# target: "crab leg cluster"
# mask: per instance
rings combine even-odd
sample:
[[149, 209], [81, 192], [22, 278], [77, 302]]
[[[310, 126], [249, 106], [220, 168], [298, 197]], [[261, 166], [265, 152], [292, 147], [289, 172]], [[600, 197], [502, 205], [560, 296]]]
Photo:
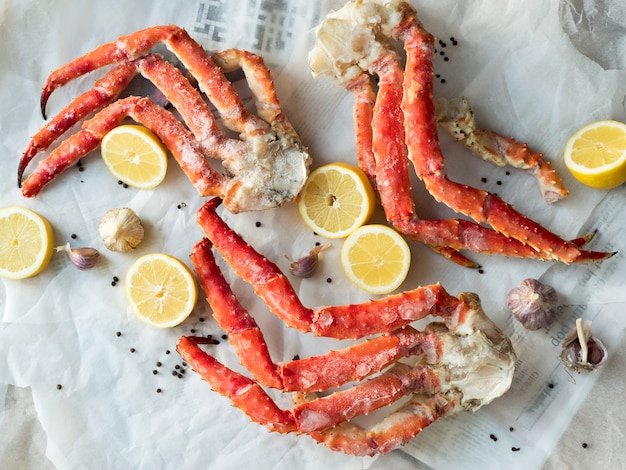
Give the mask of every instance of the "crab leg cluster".
[[[440, 253], [465, 266], [476, 265], [459, 253], [461, 249], [490, 254], [557, 260], [567, 263], [597, 261], [610, 257], [612, 253], [584, 251], [579, 244], [589, 241], [591, 236], [569, 241], [564, 240], [515, 210], [496, 195], [448, 179], [437, 131], [438, 120], [484, 158], [500, 163], [504, 162], [536, 172], [548, 201], [565, 195], [559, 181], [547, 162], [518, 142], [477, 129], [468, 106], [454, 108], [444, 102], [439, 107], [439, 116], [435, 111], [433, 96], [433, 71], [434, 37], [421, 26], [413, 8], [404, 0], [361, 0], [348, 2], [343, 8], [331, 14], [318, 26], [316, 47], [310, 52], [309, 63], [313, 73], [330, 75], [340, 84], [355, 95], [355, 110], [357, 161], [377, 189], [388, 221], [408, 238], [425, 243]], [[409, 177], [409, 161], [431, 195], [455, 211], [471, 218], [475, 223], [462, 219], [436, 220], [422, 220], [416, 215]], [[406, 54], [406, 61], [403, 67], [399, 56], [392, 45], [392, 41], [402, 41]], [[373, 77], [377, 78], [377, 93], [370, 83]]]
[[[231, 212], [258, 210], [279, 206], [295, 198], [307, 177], [310, 158], [280, 106], [269, 71], [260, 57], [245, 51], [231, 50], [209, 56], [183, 29], [175, 26], [160, 26], [141, 30], [98, 48], [56, 70], [49, 77], [41, 95], [41, 108], [44, 115], [48, 100], [55, 89], [80, 76], [109, 65], [116, 65], [88, 91], [76, 98], [33, 137], [22, 157], [18, 169], [18, 182], [25, 197], [36, 196], [54, 177], [98, 146], [105, 133], [129, 117], [151, 129], [164, 143], [202, 196], [220, 196]], [[154, 84], [180, 114], [185, 124], [148, 98], [129, 97], [116, 101], [132, 79], [138, 73]], [[38, 152], [45, 150], [73, 126], [92, 113], [96, 114], [83, 124], [83, 129], [60, 144], [27, 178], [23, 178], [26, 168]], [[254, 98], [258, 116], [249, 111], [225, 74], [237, 69], [243, 70]], [[199, 91], [182, 72], [150, 50], [163, 42], [176, 56], [198, 84]], [[225, 175], [209, 166], [207, 159], [218, 159], [223, 163]], [[227, 136], [227, 130], [240, 135], [239, 139]], [[218, 124], [210, 105], [214, 107], [220, 119]]]
[[[224, 329], [242, 364], [252, 377], [247, 377], [220, 363], [201, 347], [209, 340], [199, 337], [182, 337], [176, 347], [184, 360], [210, 384], [213, 390], [228, 397], [254, 421], [264, 425], [271, 431], [304, 433], [334, 450], [359, 455], [385, 453], [404, 444], [437, 418], [466, 409], [476, 410], [506, 392], [510, 385], [514, 368], [515, 356], [509, 340], [485, 314], [476, 295], [467, 293], [452, 297], [439, 283], [360, 304], [309, 308], [301, 303], [288, 279], [275, 264], [256, 251], [229, 227], [216, 212], [221, 200], [213, 197], [198, 211], [198, 221], [206, 236], [194, 247], [191, 258], [216, 320]], [[255, 320], [239, 302], [218, 266], [212, 251], [217, 251], [239, 276], [252, 285], [256, 294], [264, 300], [271, 312], [302, 332], [340, 339], [370, 339], [323, 355], [277, 363], [272, 359], [268, 346]], [[371, 428], [362, 427], [351, 420], [394, 403], [405, 396], [409, 401]], [[276, 405], [264, 387], [294, 392], [293, 410], [283, 410]], [[429, 315], [442, 318], [442, 322], [429, 324], [422, 332], [408, 325]], [[349, 384], [349, 388], [336, 389]]]

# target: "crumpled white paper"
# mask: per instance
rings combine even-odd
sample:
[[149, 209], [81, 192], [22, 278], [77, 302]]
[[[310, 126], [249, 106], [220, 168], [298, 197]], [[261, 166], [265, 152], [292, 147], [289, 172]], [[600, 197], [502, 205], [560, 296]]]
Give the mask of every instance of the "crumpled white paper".
[[[518, 3], [440, 1], [435, 4], [415, 3], [425, 27], [447, 44], [436, 62], [437, 94], [448, 97], [468, 96], [482, 126], [510, 135], [542, 151], [560, 173], [572, 194], [565, 200], [547, 207], [530, 175], [485, 165], [443, 136], [442, 142], [451, 178], [493, 191], [558, 234], [571, 238], [599, 228], [592, 249], [620, 250], [620, 254], [600, 265], [576, 266], [468, 254], [483, 265], [483, 273], [458, 267], [419, 245], [412, 245], [413, 265], [403, 289], [440, 281], [452, 294], [470, 290], [479, 293], [486, 311], [512, 338], [521, 362], [512, 388], [508, 394], [476, 413], [466, 413], [437, 422], [402, 451], [375, 460], [332, 453], [305, 436], [270, 434], [210, 389], [188, 368], [180, 379], [172, 374], [182, 363], [174, 349], [177, 338], [190, 333], [222, 335], [202, 298], [192, 316], [181, 326], [162, 332], [137, 322], [125, 304], [122, 281], [111, 287], [113, 276], [122, 278], [135, 257], [150, 252], [167, 252], [187, 262], [192, 245], [203, 236], [194, 217], [202, 202], [173, 160], [164, 183], [151, 192], [123, 188], [108, 174], [96, 152], [82, 160], [84, 172], [72, 167], [56, 179], [35, 199], [24, 199], [14, 183], [18, 160], [32, 134], [45, 124], [39, 113], [39, 94], [49, 71], [103, 43], [146, 26], [175, 22], [193, 32], [201, 2], [114, 1], [77, 7], [73, 2], [9, 1], [0, 5], [2, 100], [4, 112], [0, 116], [1, 206], [16, 204], [34, 209], [52, 221], [56, 242], [100, 248], [104, 260], [93, 270], [79, 273], [60, 254], [36, 279], [0, 282], [0, 384], [31, 388], [38, 417], [47, 436], [47, 457], [59, 468], [162, 468], [171, 466], [213, 468], [307, 469], [418, 468], [417, 459], [434, 468], [527, 468], [540, 468], [554, 451], [561, 433], [571, 425], [570, 418], [589, 394], [595, 381], [624, 368], [617, 349], [624, 335], [623, 242], [620, 212], [624, 199], [624, 187], [607, 193], [585, 189], [570, 177], [560, 160], [565, 139], [582, 124], [601, 118], [626, 119], [621, 103], [625, 90], [623, 73], [608, 73], [574, 48], [560, 26], [558, 5], [546, 0]], [[313, 40], [313, 31], [295, 28], [287, 60], [276, 53], [276, 88], [288, 115], [310, 150], [315, 166], [337, 160], [354, 161], [352, 98], [328, 79], [312, 80], [305, 61]], [[277, 210], [226, 217], [228, 222], [259, 250], [286, 269], [287, 259], [305, 255], [317, 239], [302, 225], [294, 205]], [[510, 289], [529, 276], [554, 284], [563, 299], [562, 314], [552, 328], [529, 334], [512, 320], [503, 300]], [[557, 361], [561, 336], [577, 313], [594, 320], [594, 333], [605, 341], [613, 355], [606, 368], [590, 375], [570, 377]], [[319, 353], [337, 345], [286, 329], [264, 307], [248, 286], [226, 271], [234, 289], [267, 334], [275, 361]], [[338, 261], [340, 242], [333, 241], [313, 279], [293, 281], [306, 305], [339, 304], [364, 301], [369, 297], [346, 281]], [[97, 224], [105, 212], [112, 207], [132, 207], [146, 226], [146, 238], [135, 253], [128, 255], [107, 252], [97, 235]], [[94, 82], [91, 75], [56, 91], [47, 107], [51, 115]], [[422, 217], [450, 217], [452, 212], [429, 199], [415, 182]], [[225, 341], [210, 350], [233, 368], [238, 361]], [[230, 16], [234, 31], [241, 26], [241, 18]], [[617, 427], [619, 416], [611, 416], [609, 425]], [[276, 395], [283, 406], [290, 406], [287, 398]], [[580, 439], [590, 440], [584, 429], [580, 429]], [[343, 3], [332, 1], [323, 9]], [[605, 402], [620, 403], [614, 396]], [[597, 453], [590, 461], [601, 462]]]
[[617, 69], [623, 70], [626, 66], [626, 59], [623, 52], [626, 47], [626, 5], [622, 2], [599, 0], [560, 0], [559, 5], [559, 15], [563, 29], [569, 37], [572, 43], [580, 52], [596, 62], [606, 70]]

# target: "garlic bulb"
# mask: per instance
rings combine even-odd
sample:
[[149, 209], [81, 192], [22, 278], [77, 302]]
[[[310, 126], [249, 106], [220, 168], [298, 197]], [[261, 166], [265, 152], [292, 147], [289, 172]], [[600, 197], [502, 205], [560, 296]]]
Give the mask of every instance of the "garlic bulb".
[[564, 340], [562, 345], [561, 360], [565, 367], [579, 373], [583, 371], [591, 371], [603, 366], [608, 357], [608, 351], [601, 341], [591, 334], [591, 321], [587, 321], [583, 322], [581, 318], [577, 318], [575, 327]]
[[105, 246], [111, 251], [124, 252], [128, 252], [136, 248], [142, 242], [144, 235], [144, 229], [139, 218], [133, 210], [128, 208], [110, 209], [105, 215], [97, 228]]
[[558, 296], [554, 288], [548, 285], [542, 283], [534, 279], [525, 279], [520, 285], [509, 292], [507, 298], [507, 303], [515, 318], [522, 323], [525, 328], [531, 330], [536, 330], [549, 325], [554, 321], [556, 314], [556, 308], [558, 301]]

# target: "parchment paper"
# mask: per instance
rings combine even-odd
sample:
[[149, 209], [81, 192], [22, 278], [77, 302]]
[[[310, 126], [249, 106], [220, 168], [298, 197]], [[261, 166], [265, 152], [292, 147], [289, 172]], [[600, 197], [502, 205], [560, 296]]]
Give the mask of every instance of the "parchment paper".
[[[558, 4], [545, 0], [521, 3], [480, 1], [414, 2], [426, 27], [446, 44], [436, 62], [437, 94], [448, 97], [468, 96], [481, 125], [526, 142], [546, 155], [563, 178], [572, 195], [553, 206], [545, 205], [531, 176], [487, 165], [441, 136], [451, 178], [492, 191], [567, 239], [599, 229], [592, 249], [620, 251], [614, 258], [599, 265], [566, 265], [468, 254], [483, 265], [483, 273], [454, 266], [422, 246], [412, 245], [413, 265], [403, 289], [439, 281], [452, 293], [477, 291], [487, 312], [512, 338], [520, 360], [512, 389], [501, 399], [475, 413], [466, 413], [435, 423], [403, 450], [378, 459], [356, 458], [330, 452], [304, 436], [271, 434], [244, 416], [182, 364], [174, 349], [177, 338], [188, 333], [221, 335], [202, 296], [192, 316], [181, 326], [162, 332], [138, 322], [125, 304], [122, 281], [112, 285], [140, 254], [165, 251], [190, 264], [187, 255], [202, 235], [194, 216], [202, 202], [173, 160], [164, 183], [151, 192], [123, 188], [109, 175], [96, 152], [82, 160], [83, 171], [71, 167], [34, 199], [23, 199], [15, 183], [17, 163], [30, 138], [44, 123], [39, 112], [39, 95], [49, 71], [117, 36], [151, 25], [173, 23], [183, 26], [209, 49], [238, 46], [266, 54], [275, 71], [277, 91], [288, 115], [308, 146], [316, 166], [337, 160], [354, 161], [352, 101], [347, 93], [326, 79], [312, 80], [305, 62], [313, 40], [311, 25], [340, 2], [274, 2], [236, 1], [239, 16], [211, 1], [74, 3], [11, 0], [0, 5], [2, 100], [0, 154], [0, 207], [16, 204], [36, 210], [52, 222], [57, 243], [100, 248], [104, 260], [94, 269], [80, 273], [59, 253], [46, 271], [32, 280], [0, 282], [0, 397], [20, 386], [31, 390], [34, 410], [46, 436], [46, 457], [58, 468], [257, 468], [261, 469], [460, 468], [541, 468], [552, 455], [549, 465], [589, 462], [609, 468], [624, 462], [621, 450], [612, 448], [623, 425], [623, 372], [624, 304], [623, 221], [624, 187], [608, 192], [590, 190], [574, 182], [561, 163], [561, 151], [570, 134], [587, 122], [608, 118], [626, 120], [622, 102], [626, 89], [623, 70], [607, 71], [574, 48], [561, 25]], [[286, 270], [287, 259], [304, 255], [318, 239], [304, 227], [293, 205], [276, 210], [225, 217], [251, 244]], [[507, 292], [527, 277], [540, 278], [557, 288], [563, 305], [557, 321], [551, 328], [529, 334], [511, 319], [504, 300]], [[234, 289], [265, 331], [276, 361], [320, 353], [338, 345], [334, 341], [316, 340], [283, 327], [252, 294], [251, 289], [226, 269]], [[569, 375], [558, 362], [560, 342], [577, 315], [593, 320], [593, 331], [605, 342], [612, 355], [606, 368], [588, 375]], [[364, 301], [370, 297], [345, 280], [338, 259], [340, 243], [333, 241], [313, 279], [293, 281], [305, 304], [310, 306]], [[105, 211], [113, 207], [131, 207], [142, 217], [148, 235], [134, 254], [108, 253], [97, 235], [97, 225]], [[611, 386], [602, 388], [603, 430], [614, 430], [607, 440], [586, 433], [599, 427], [573, 415], [583, 403], [586, 410], [597, 411], [597, 403], [587, 403], [597, 380]], [[56, 91], [47, 107], [51, 115], [92, 84], [96, 73]], [[452, 212], [431, 201], [415, 181], [415, 192], [422, 217], [448, 217]], [[218, 359], [236, 368], [237, 360], [229, 346], [222, 341], [211, 349]], [[8, 409], [0, 412], [2, 430], [13, 430], [14, 407], [8, 398]], [[563, 451], [556, 446], [564, 431], [569, 438]], [[276, 395], [282, 406], [289, 406], [288, 398]], [[276, 33], [281, 24], [289, 34]]]

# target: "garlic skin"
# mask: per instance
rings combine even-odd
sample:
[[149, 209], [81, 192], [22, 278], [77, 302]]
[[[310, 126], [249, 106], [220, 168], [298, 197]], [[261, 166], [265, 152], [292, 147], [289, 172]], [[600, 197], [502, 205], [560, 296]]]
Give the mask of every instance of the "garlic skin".
[[583, 322], [581, 318], [576, 319], [576, 327], [572, 329], [564, 340], [562, 345], [561, 360], [565, 367], [578, 373], [592, 371], [603, 366], [608, 358], [608, 351], [601, 341], [591, 334], [591, 321], [587, 321]]
[[556, 316], [556, 308], [558, 301], [558, 295], [555, 289], [534, 279], [525, 279], [520, 285], [509, 292], [507, 298], [507, 303], [515, 318], [522, 323], [525, 328], [531, 330], [537, 330], [552, 324]]
[[104, 216], [98, 226], [98, 231], [106, 248], [112, 251], [121, 252], [128, 252], [133, 250], [140, 244], [144, 237], [144, 228], [139, 218], [133, 210], [129, 208], [110, 209]]
[[93, 268], [99, 260], [100, 253], [96, 249], [88, 247], [84, 247], [72, 249], [68, 241], [64, 246], [55, 247], [56, 252], [62, 251], [66, 252], [71, 263], [79, 270], [85, 270]]
[[308, 278], [312, 276], [318, 264], [318, 256], [321, 251], [331, 247], [331, 244], [325, 244], [323, 245], [319, 245], [312, 249], [309, 254], [295, 261], [292, 260], [285, 256], [291, 262], [290, 267], [290, 273], [297, 277], [304, 278]]

